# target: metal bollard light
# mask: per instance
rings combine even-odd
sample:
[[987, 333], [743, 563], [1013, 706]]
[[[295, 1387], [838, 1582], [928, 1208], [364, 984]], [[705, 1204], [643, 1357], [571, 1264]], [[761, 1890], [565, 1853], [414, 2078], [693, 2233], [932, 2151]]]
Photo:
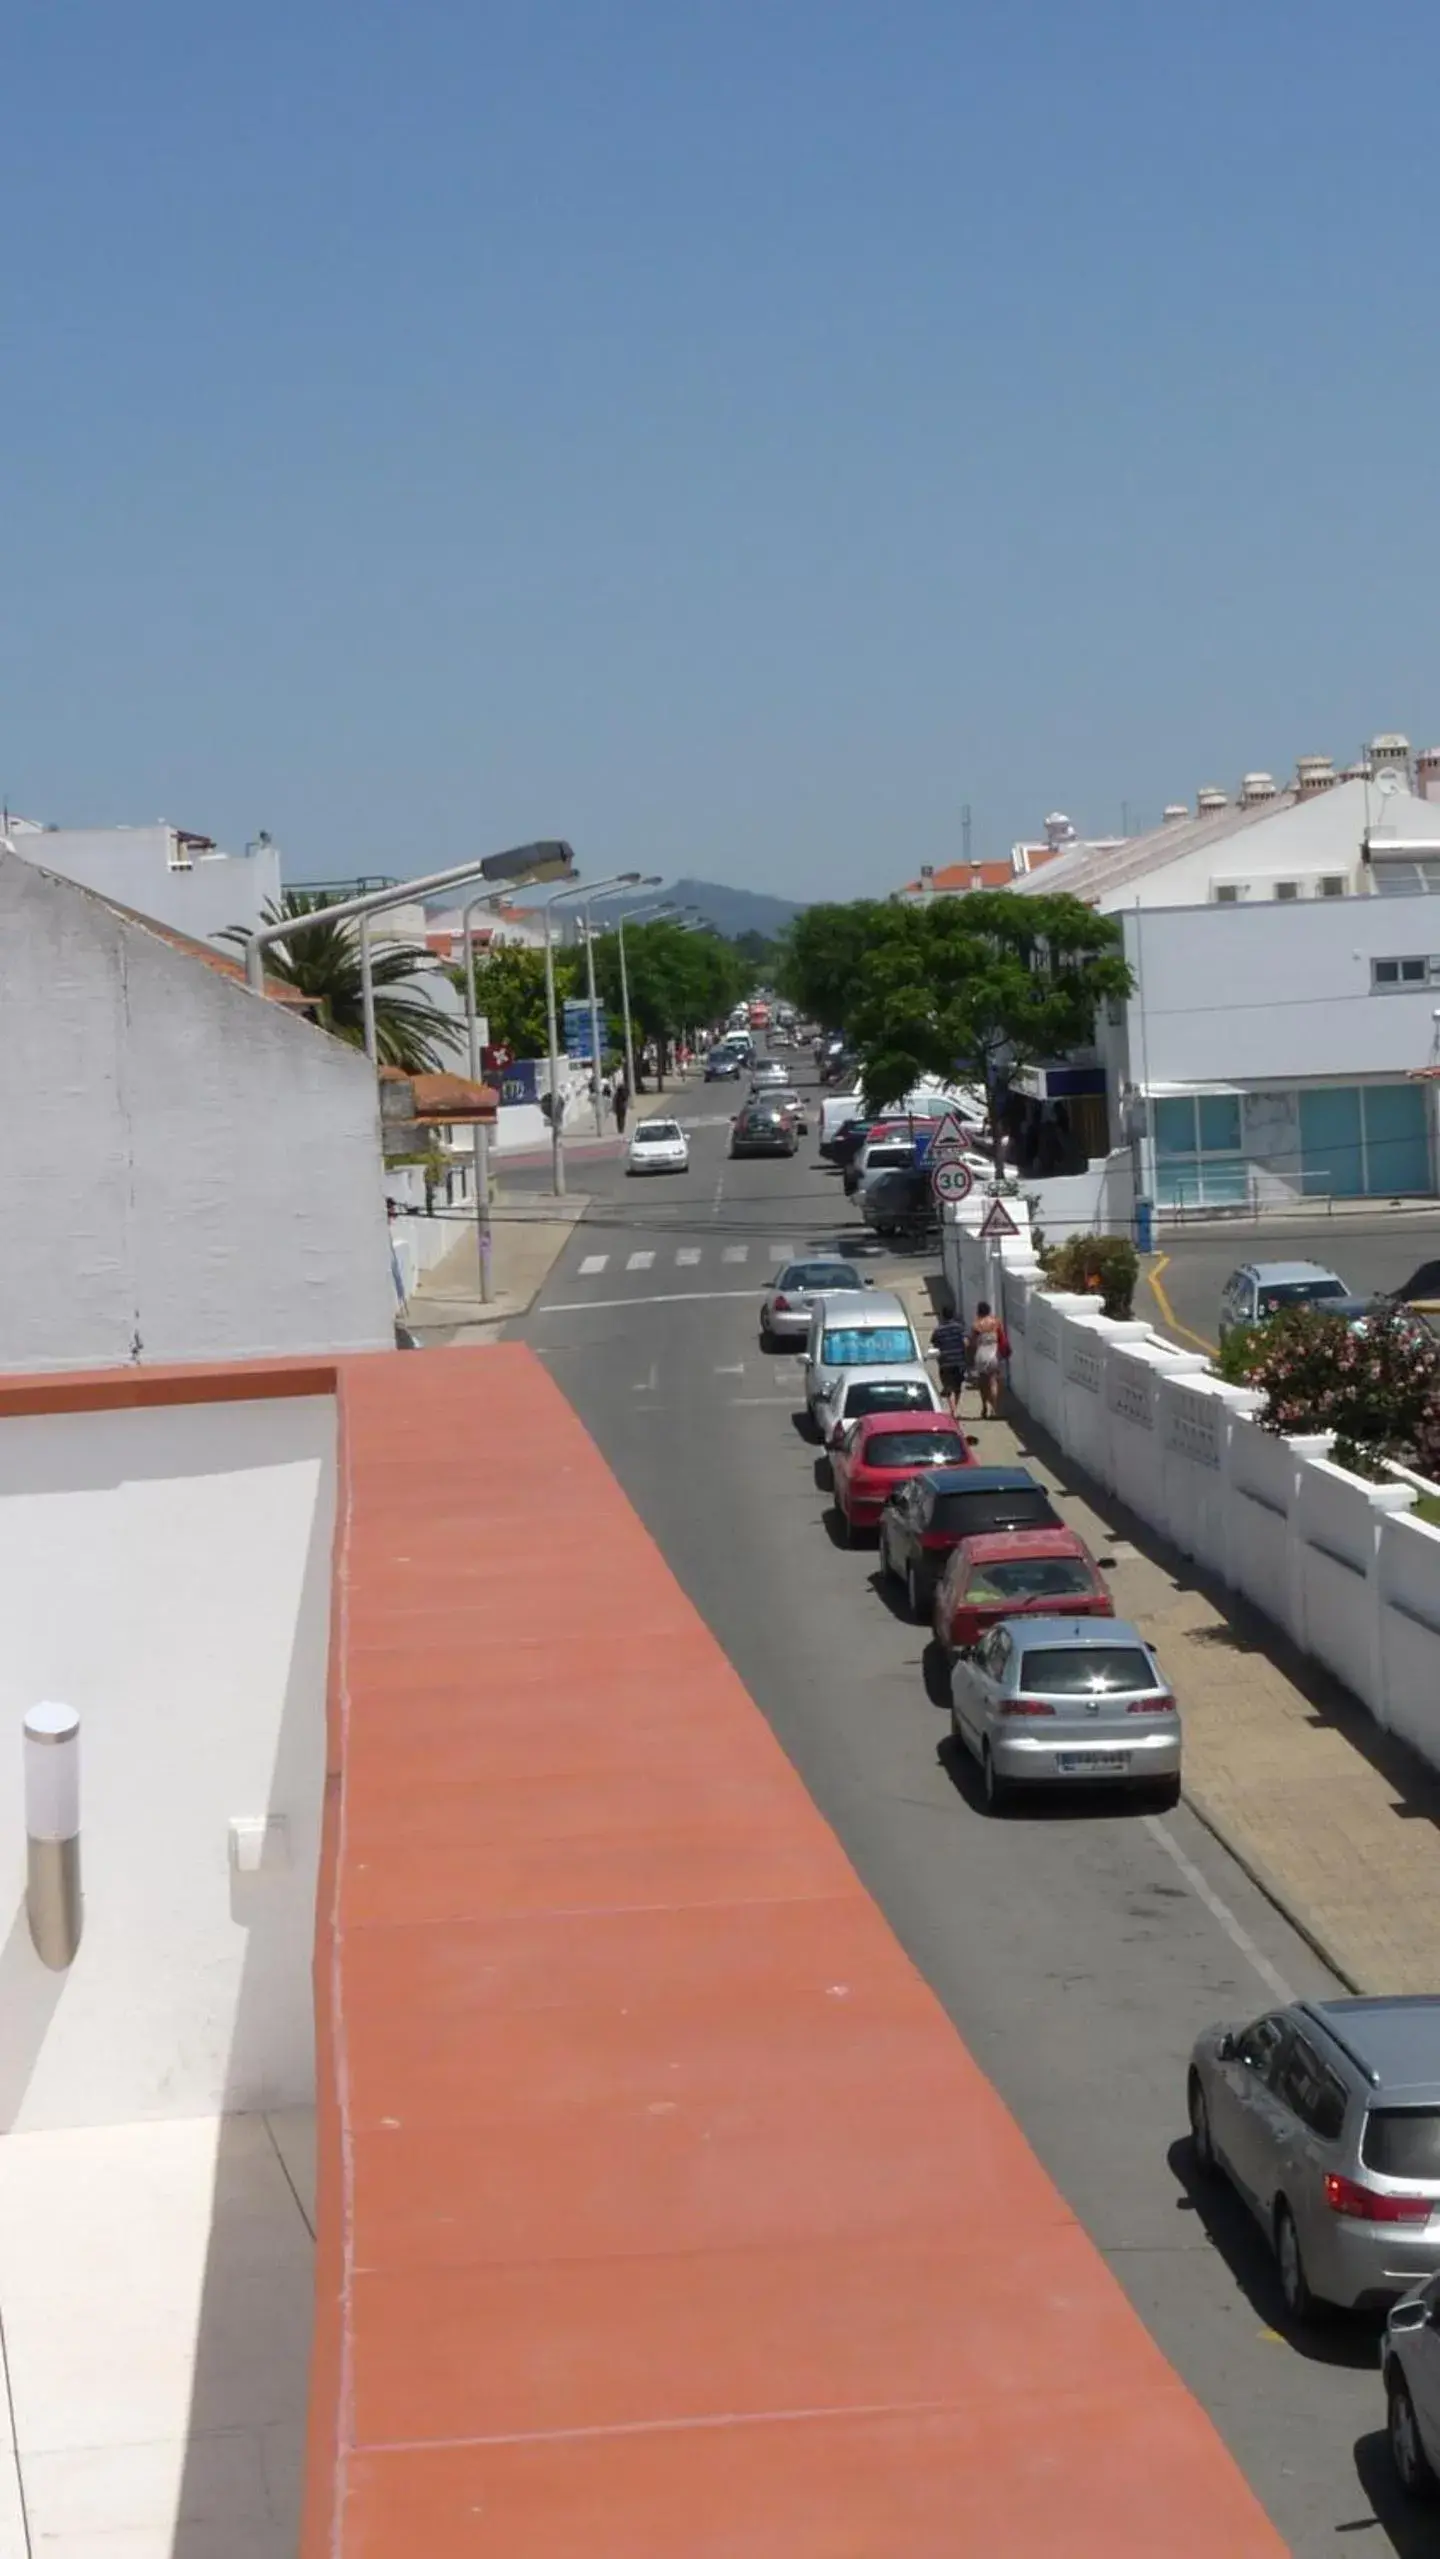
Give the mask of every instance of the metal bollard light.
[[27, 1842], [27, 1912], [32, 1940], [40, 1960], [53, 1970], [64, 1970], [73, 1962], [81, 1937], [79, 1758], [80, 1719], [74, 1708], [44, 1701], [27, 1710], [24, 1720], [24, 1783]]

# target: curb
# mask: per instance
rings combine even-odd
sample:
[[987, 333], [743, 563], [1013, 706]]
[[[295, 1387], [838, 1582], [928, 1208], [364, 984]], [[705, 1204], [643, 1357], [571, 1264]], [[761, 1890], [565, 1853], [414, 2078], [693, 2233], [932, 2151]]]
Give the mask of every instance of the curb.
[[1229, 1855], [1254, 1886], [1351, 1995], [1375, 1995], [1376, 1987], [1353, 1973], [1323, 1929], [1274, 1877], [1237, 1835], [1229, 1822], [1214, 1812], [1204, 1799], [1182, 1784], [1182, 1799], [1203, 1827]]

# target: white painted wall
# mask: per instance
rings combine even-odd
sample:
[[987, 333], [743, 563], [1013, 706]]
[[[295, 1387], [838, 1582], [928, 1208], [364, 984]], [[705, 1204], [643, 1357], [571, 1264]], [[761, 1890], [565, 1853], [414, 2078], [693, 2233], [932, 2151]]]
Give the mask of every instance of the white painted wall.
[[46, 869], [200, 940], [216, 939], [232, 927], [257, 928], [264, 905], [278, 901], [281, 889], [281, 853], [273, 843], [249, 853], [196, 856], [191, 868], [176, 869], [169, 858], [176, 830], [161, 824], [150, 826], [20, 831], [11, 838], [18, 854]]
[[[334, 1407], [328, 1397], [0, 1419], [0, 1925], [0, 2128], [28, 2130], [308, 2103], [313, 2091], [312, 1944], [325, 1748], [325, 1697], [335, 1494]], [[26, 1920], [20, 1723], [27, 1706], [50, 1697], [80, 1712], [84, 1936], [73, 1968], [52, 1975], [33, 1953]], [[232, 1818], [283, 1815], [290, 1859], [287, 1869], [244, 1877], [232, 1871], [227, 1830]]]
[[0, 1192], [11, 1205], [10, 1246], [0, 1254], [0, 1363], [11, 1371], [383, 1346], [393, 1339], [394, 1294], [383, 1200], [375, 1075], [361, 1054], [224, 977], [86, 892], [0, 852]]

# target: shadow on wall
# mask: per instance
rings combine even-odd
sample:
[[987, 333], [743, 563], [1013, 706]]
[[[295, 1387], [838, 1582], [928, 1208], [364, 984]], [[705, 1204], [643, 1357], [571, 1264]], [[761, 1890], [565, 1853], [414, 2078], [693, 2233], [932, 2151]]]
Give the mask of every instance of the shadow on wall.
[[[315, 2282], [313, 2112], [290, 2103], [273, 2112], [277, 2092], [265, 2084], [263, 2059], [274, 1999], [295, 1961], [294, 1891], [312, 1875], [324, 1792], [326, 1658], [334, 1536], [333, 1476], [317, 1500], [269, 1794], [269, 1809], [288, 1820], [291, 1868], [231, 1874], [231, 1913], [247, 1933], [226, 2088], [227, 2113], [219, 2128], [210, 2228], [199, 2309], [185, 2459], [171, 2559], [211, 2559], [221, 2549], [252, 2559], [292, 2559], [299, 2542]], [[314, 1917], [312, 1894], [304, 1948], [307, 1998]]]
[[0, 2134], [12, 2131], [45, 2040], [69, 1979], [68, 1971], [50, 1971], [39, 1959], [32, 1943], [25, 1897], [21, 1896], [0, 1955], [0, 2014], [6, 2021], [6, 2034], [0, 2042]]

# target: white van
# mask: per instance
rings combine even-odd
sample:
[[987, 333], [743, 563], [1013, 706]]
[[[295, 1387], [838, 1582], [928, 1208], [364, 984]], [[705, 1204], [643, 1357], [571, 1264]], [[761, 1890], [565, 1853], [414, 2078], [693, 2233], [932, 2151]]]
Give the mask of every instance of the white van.
[[923, 1365], [921, 1353], [902, 1301], [890, 1291], [830, 1291], [818, 1298], [812, 1309], [805, 1357], [805, 1393], [810, 1416], [817, 1421], [836, 1381], [847, 1372], [869, 1367], [904, 1368]]

